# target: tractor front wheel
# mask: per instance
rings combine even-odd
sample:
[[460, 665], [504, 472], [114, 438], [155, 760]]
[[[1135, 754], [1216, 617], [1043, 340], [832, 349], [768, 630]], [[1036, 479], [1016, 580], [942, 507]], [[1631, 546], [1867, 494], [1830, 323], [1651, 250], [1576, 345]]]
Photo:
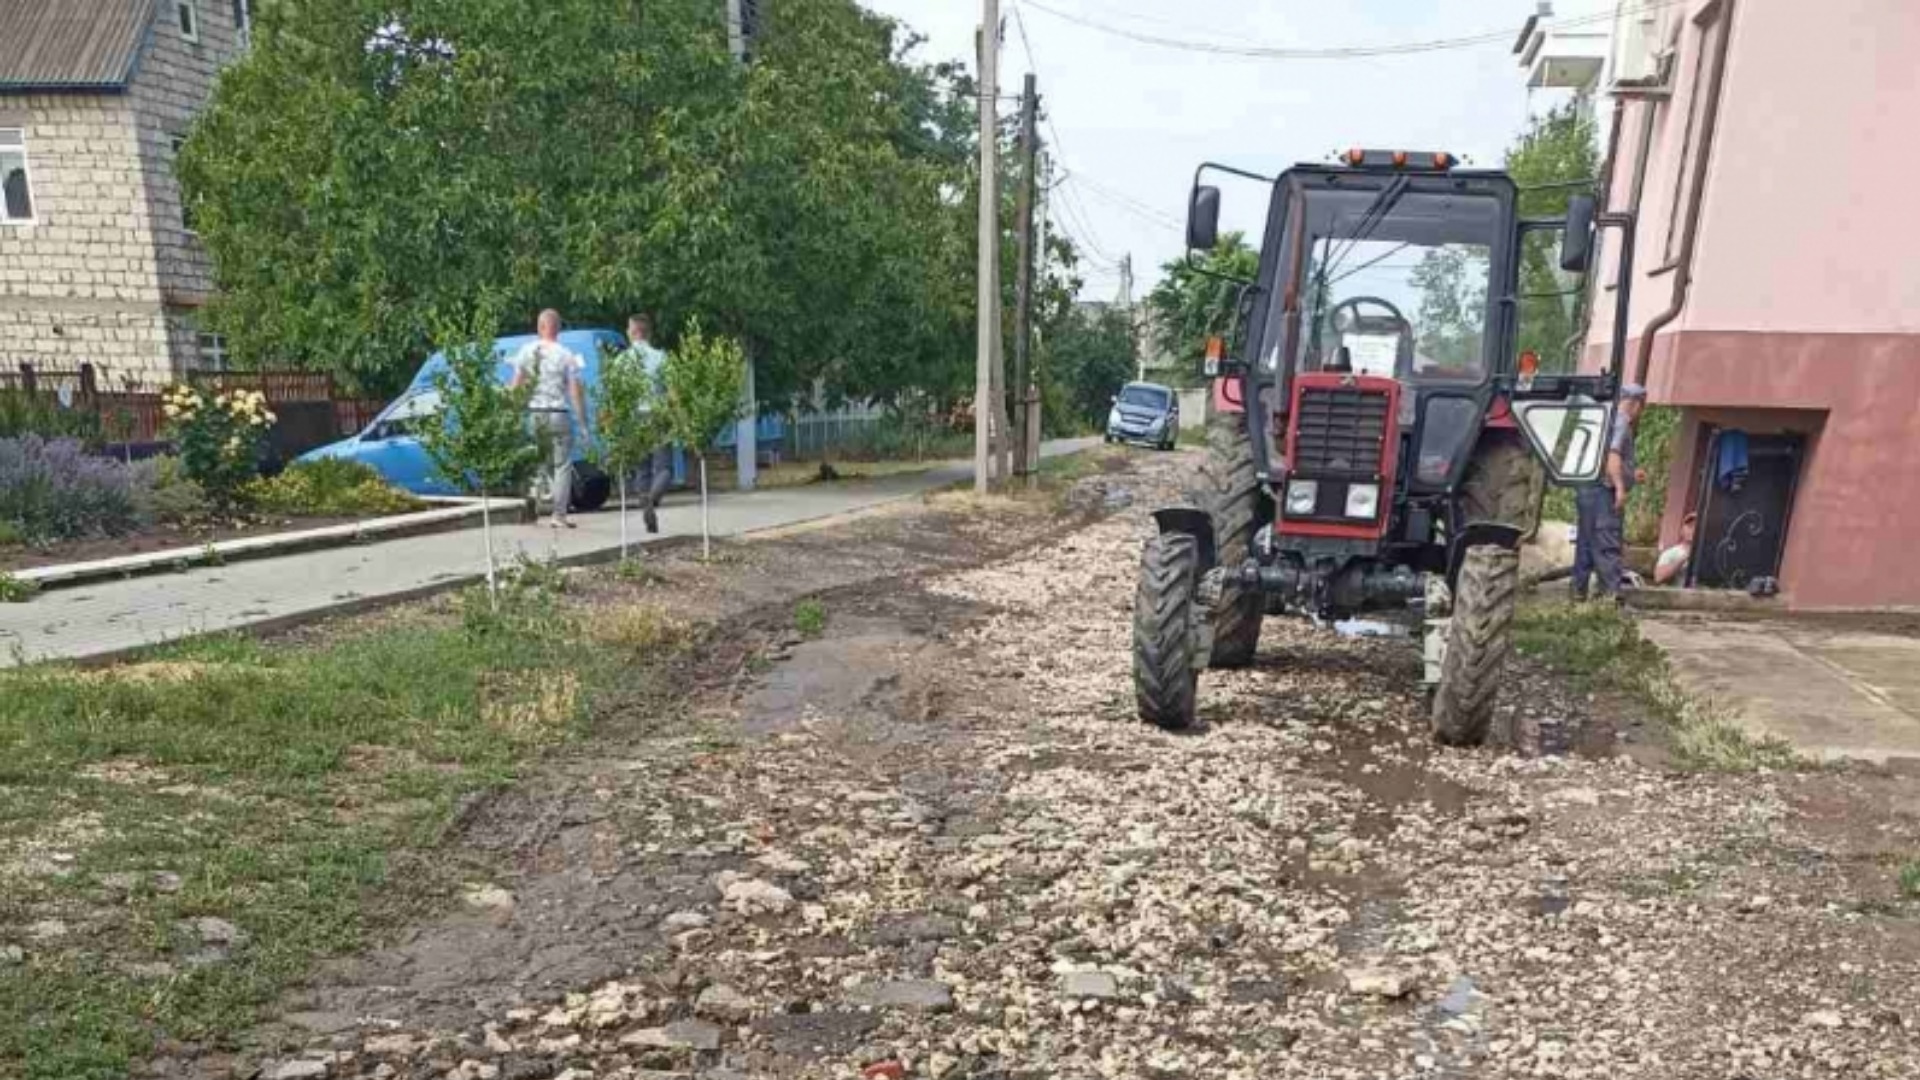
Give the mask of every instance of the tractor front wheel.
[[1138, 711], [1141, 718], [1167, 730], [1185, 729], [1194, 722], [1198, 676], [1193, 663], [1195, 643], [1193, 615], [1199, 572], [1199, 551], [1194, 537], [1185, 534], [1162, 533], [1148, 540], [1143, 551], [1133, 617], [1133, 671]]
[[1510, 632], [1518, 598], [1519, 558], [1517, 552], [1495, 545], [1480, 545], [1468, 549], [1456, 583], [1439, 680], [1432, 702], [1431, 724], [1435, 738], [1446, 745], [1478, 745], [1485, 741], [1490, 724], [1502, 669], [1510, 646]]
[[[1253, 538], [1262, 525], [1272, 521], [1271, 504], [1257, 475], [1245, 417], [1240, 414], [1225, 414], [1207, 422], [1207, 451], [1190, 494], [1194, 504], [1208, 513], [1214, 532], [1218, 565], [1236, 570], [1252, 555]], [[1234, 582], [1225, 585], [1212, 613], [1213, 633], [1209, 665], [1221, 669], [1246, 667], [1254, 661], [1266, 604], [1260, 592]]]

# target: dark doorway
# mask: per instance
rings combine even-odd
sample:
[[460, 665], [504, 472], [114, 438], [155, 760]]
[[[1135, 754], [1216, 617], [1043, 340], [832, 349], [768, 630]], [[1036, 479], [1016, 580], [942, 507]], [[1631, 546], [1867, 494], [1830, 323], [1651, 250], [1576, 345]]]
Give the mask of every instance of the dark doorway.
[[[1732, 429], [1716, 428], [1709, 438], [1699, 481], [1700, 494], [1693, 556], [1688, 569], [1688, 585], [1707, 588], [1746, 589], [1756, 578], [1777, 577], [1806, 446], [1803, 435], [1751, 435]], [[1723, 460], [1725, 445], [1743, 438], [1746, 444], [1744, 470], [1729, 469]]]

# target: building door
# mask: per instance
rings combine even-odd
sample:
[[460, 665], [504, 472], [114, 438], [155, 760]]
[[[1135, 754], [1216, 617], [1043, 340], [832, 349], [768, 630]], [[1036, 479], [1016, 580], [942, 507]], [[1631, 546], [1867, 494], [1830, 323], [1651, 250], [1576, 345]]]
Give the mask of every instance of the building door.
[[[1756, 578], [1778, 576], [1797, 483], [1805, 451], [1801, 435], [1750, 435], [1730, 429], [1715, 429], [1708, 443], [1699, 485], [1694, 554], [1688, 570], [1689, 586], [1745, 590]], [[1743, 471], [1737, 456], [1724, 453], [1742, 438], [1746, 445]]]

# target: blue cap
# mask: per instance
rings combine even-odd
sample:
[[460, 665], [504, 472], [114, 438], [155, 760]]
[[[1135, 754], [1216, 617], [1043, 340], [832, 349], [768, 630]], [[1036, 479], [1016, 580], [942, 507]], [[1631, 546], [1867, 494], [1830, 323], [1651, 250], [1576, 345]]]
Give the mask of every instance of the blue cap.
[[1638, 399], [1643, 400], [1647, 398], [1647, 391], [1642, 385], [1635, 383], [1625, 383], [1620, 386], [1618, 396], [1622, 399]]

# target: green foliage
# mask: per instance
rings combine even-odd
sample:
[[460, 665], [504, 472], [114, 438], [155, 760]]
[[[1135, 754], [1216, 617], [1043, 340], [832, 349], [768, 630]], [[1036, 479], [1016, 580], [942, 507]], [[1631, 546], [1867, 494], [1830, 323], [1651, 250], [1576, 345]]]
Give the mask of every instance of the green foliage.
[[175, 445], [187, 474], [202, 490], [216, 510], [231, 510], [240, 500], [242, 487], [257, 474], [260, 450], [267, 431], [276, 418], [258, 391], [205, 391], [186, 384], [175, 384], [162, 392], [163, 410], [167, 419], [166, 432]]
[[211, 504], [204, 491], [188, 474], [182, 460], [176, 456], [165, 455], [136, 462], [131, 466], [135, 485], [135, 496], [143, 519], [167, 525], [188, 525], [203, 521], [211, 511]]
[[13, 389], [0, 389], [0, 438], [9, 438], [30, 434], [48, 438], [75, 438], [91, 446], [98, 446], [102, 435], [99, 417], [92, 413], [76, 409], [64, 409], [48, 398]]
[[816, 638], [823, 634], [827, 623], [827, 613], [823, 604], [817, 598], [805, 598], [795, 605], [793, 616], [795, 628], [805, 638]]
[[606, 468], [617, 475], [627, 474], [641, 465], [655, 449], [669, 442], [664, 415], [656, 413], [652, 406], [661, 394], [657, 373], [649, 372], [638, 349], [630, 349], [602, 357], [599, 381], [593, 392], [592, 412], [597, 434], [597, 452]]
[[1135, 372], [1130, 345], [1131, 340], [1125, 312], [1116, 308], [1099, 308], [1070, 318], [1054, 335], [1049, 356], [1048, 380], [1060, 389], [1061, 401], [1049, 401], [1046, 414], [1052, 422], [1070, 416], [1072, 431], [1104, 426], [1112, 398]]
[[482, 495], [509, 495], [522, 491], [540, 462], [540, 450], [529, 428], [526, 409], [534, 386], [529, 382], [512, 389], [497, 378], [495, 353], [489, 340], [476, 332], [490, 321], [483, 315], [476, 320], [475, 335], [462, 342], [456, 330], [445, 335], [446, 368], [434, 374], [432, 383], [442, 402], [439, 411], [421, 419], [419, 440], [441, 477], [457, 487]]
[[0, 569], [0, 603], [12, 603], [23, 602], [32, 598], [38, 591], [38, 586], [33, 582], [20, 579], [8, 572]]
[[740, 415], [745, 382], [745, 354], [738, 340], [706, 334], [695, 318], [662, 364], [657, 385], [649, 382], [648, 437], [664, 433], [669, 441], [687, 447], [706, 447]]
[[243, 490], [243, 498], [253, 510], [271, 514], [303, 516], [370, 516], [399, 514], [420, 508], [422, 503], [387, 483], [374, 469], [362, 462], [332, 458], [292, 464], [275, 477], [253, 480]]
[[[1190, 266], [1185, 259], [1177, 259], [1162, 265], [1163, 277], [1146, 300], [1153, 315], [1158, 348], [1181, 364], [1196, 368], [1204, 356], [1207, 337], [1227, 332], [1232, 323], [1240, 286], [1202, 273]], [[1214, 250], [1201, 258], [1201, 265], [1217, 274], [1250, 282], [1258, 272], [1258, 252], [1248, 245], [1243, 234], [1231, 231], [1220, 238]]]
[[[1596, 126], [1579, 102], [1571, 101], [1534, 119], [1519, 141], [1506, 153], [1505, 167], [1521, 190], [1519, 209], [1522, 216], [1545, 217], [1563, 215], [1570, 196], [1584, 189], [1579, 187], [1553, 186], [1597, 177], [1599, 164]], [[1521, 250], [1518, 349], [1538, 354], [1543, 372], [1572, 372], [1577, 365], [1585, 293], [1579, 280], [1558, 269], [1559, 231], [1529, 233]]]
[[1415, 320], [1419, 329], [1418, 351], [1442, 367], [1480, 368], [1485, 330], [1487, 263], [1482, 250], [1471, 250], [1457, 244], [1427, 249], [1409, 275], [1409, 283], [1420, 292], [1420, 304]]
[[1909, 899], [1920, 900], [1920, 860], [1914, 860], [1904, 863], [1900, 868], [1898, 874], [1898, 882], [1901, 895]]
[[616, 324], [639, 297], [669, 327], [696, 315], [752, 347], [761, 399], [777, 403], [813, 388], [886, 398], [909, 386], [943, 393], [964, 386], [971, 345], [971, 81], [956, 66], [912, 63], [899, 28], [850, 0], [790, 0], [767, 12], [754, 64], [744, 69], [729, 56], [720, 7], [708, 0], [284, 0], [259, 8], [250, 50], [224, 74], [178, 165], [221, 288], [206, 315], [242, 363], [274, 362], [333, 372], [355, 391], [392, 391], [432, 348], [436, 315], [496, 289], [517, 323], [536, 306], [559, 306], [575, 324]]
[[1635, 436], [1635, 454], [1637, 467], [1646, 471], [1646, 481], [1635, 486], [1630, 497], [1624, 533], [1627, 542], [1638, 545], [1649, 545], [1658, 543], [1660, 523], [1665, 509], [1674, 436], [1679, 427], [1680, 409], [1672, 406], [1647, 406], [1637, 421]]

